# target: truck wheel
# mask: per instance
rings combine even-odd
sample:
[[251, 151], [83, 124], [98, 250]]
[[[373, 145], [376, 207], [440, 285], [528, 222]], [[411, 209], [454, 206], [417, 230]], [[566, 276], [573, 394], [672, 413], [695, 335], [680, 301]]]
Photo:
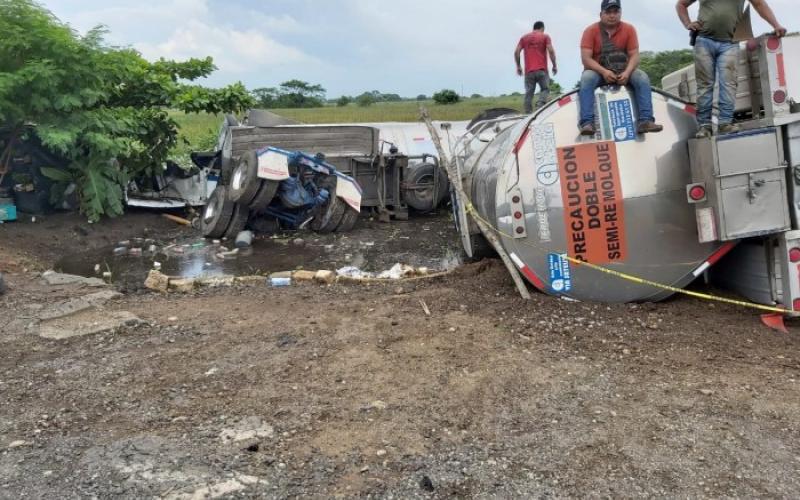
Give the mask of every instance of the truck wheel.
[[358, 220], [360, 214], [350, 206], [345, 204], [346, 206], [344, 214], [339, 225], [336, 229], [337, 232], [348, 232], [352, 230], [355, 226]]
[[240, 204], [235, 204], [229, 224], [223, 235], [224, 238], [233, 239], [244, 229], [247, 223], [249, 215], [249, 209], [247, 206]]
[[259, 212], [265, 209], [271, 202], [274, 198], [278, 190], [280, 184], [278, 181], [266, 180], [262, 180], [260, 188], [250, 204], [251, 211], [255, 212]]
[[313, 231], [321, 233], [329, 233], [335, 231], [340, 224], [345, 211], [348, 206], [336, 196], [335, 181], [335, 177], [332, 181], [320, 185], [321, 188], [329, 189], [330, 197], [323, 205], [317, 207], [313, 213], [314, 217], [309, 226]]
[[232, 171], [230, 181], [230, 188], [229, 193], [231, 201], [245, 205], [249, 207], [261, 187], [261, 180], [258, 176], [258, 159], [256, 151], [252, 150], [243, 154]]
[[[406, 184], [420, 187], [408, 188], [404, 191], [404, 199], [407, 205], [418, 211], [427, 212], [435, 209], [446, 195], [449, 191], [449, 182], [446, 173], [442, 167], [438, 167], [432, 164], [426, 163], [410, 166], [406, 169], [407, 175], [405, 180]], [[434, 181], [438, 171], [438, 183], [436, 187], [436, 192], [434, 195]]]
[[201, 219], [201, 226], [202, 234], [208, 238], [221, 238], [230, 224], [235, 204], [228, 199], [227, 187], [218, 185], [211, 195], [203, 211]]

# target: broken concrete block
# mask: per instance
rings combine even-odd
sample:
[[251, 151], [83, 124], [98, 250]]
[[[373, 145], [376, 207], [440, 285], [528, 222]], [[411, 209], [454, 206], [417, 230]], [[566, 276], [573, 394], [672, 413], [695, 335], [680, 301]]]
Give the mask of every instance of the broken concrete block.
[[322, 283], [329, 284], [334, 283], [336, 279], [336, 275], [333, 271], [327, 270], [320, 270], [315, 273], [314, 277], [315, 281]]
[[186, 279], [170, 279], [168, 283], [168, 289], [180, 293], [189, 293], [193, 291], [195, 287], [195, 280], [188, 278]]
[[42, 274], [43, 279], [51, 286], [62, 285], [77, 284], [91, 286], [107, 286], [107, 283], [100, 279], [96, 278], [87, 278], [80, 276], [58, 273], [51, 270]]
[[92, 309], [67, 316], [43, 322], [40, 325], [39, 335], [44, 338], [58, 340], [112, 331], [124, 326], [133, 326], [141, 322], [139, 318], [127, 311], [117, 311], [111, 312], [102, 310]]
[[147, 279], [145, 281], [144, 286], [149, 289], [165, 293], [169, 290], [169, 276], [165, 275], [159, 271], [155, 270], [151, 270], [148, 275]]
[[213, 277], [195, 280], [196, 285], [200, 286], [213, 288], [220, 287], [229, 287], [234, 285], [235, 278], [231, 276], [220, 276], [218, 277]]
[[297, 281], [310, 281], [314, 280], [316, 272], [310, 271], [300, 270], [292, 272], [292, 278]]
[[278, 279], [287, 278], [291, 278], [293, 273], [290, 271], [285, 271], [283, 272], [279, 272], [271, 273], [269, 276], [270, 279], [276, 278]]
[[39, 315], [39, 319], [45, 321], [65, 317], [83, 311], [101, 306], [113, 299], [120, 297], [120, 293], [110, 290], [105, 290], [88, 295], [71, 299], [63, 303], [52, 306]]
[[263, 284], [265, 280], [265, 276], [246, 276], [242, 277], [236, 277], [235, 282], [239, 284], [250, 285], [259, 285]]

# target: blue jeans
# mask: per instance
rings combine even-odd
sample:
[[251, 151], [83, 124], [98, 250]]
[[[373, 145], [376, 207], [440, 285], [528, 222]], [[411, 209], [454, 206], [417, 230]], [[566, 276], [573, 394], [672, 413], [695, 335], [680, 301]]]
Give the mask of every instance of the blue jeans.
[[[607, 84], [602, 76], [593, 70], [584, 70], [580, 82], [579, 96], [580, 106], [580, 114], [579, 127], [594, 122], [595, 106], [595, 92], [596, 88]], [[655, 121], [653, 113], [651, 84], [648, 75], [642, 71], [637, 69], [632, 73], [628, 84], [633, 90], [633, 96], [637, 105], [639, 123]]]
[[711, 124], [715, 79], [719, 84], [719, 124], [728, 124], [732, 122], [734, 112], [737, 86], [737, 72], [738, 44], [729, 42], [721, 42], [698, 36], [694, 50], [697, 91], [697, 123], [702, 126]]
[[547, 102], [549, 95], [549, 84], [550, 82], [548, 70], [540, 70], [530, 72], [525, 75], [525, 89], [526, 91], [524, 100], [525, 114], [531, 114], [533, 110], [532, 102], [535, 92], [538, 83], [540, 94], [537, 104], [537, 108], [541, 107]]

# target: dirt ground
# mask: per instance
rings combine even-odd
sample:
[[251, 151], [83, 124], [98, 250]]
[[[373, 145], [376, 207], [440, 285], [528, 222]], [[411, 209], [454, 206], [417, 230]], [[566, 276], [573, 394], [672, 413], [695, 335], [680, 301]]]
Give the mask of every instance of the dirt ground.
[[47, 285], [40, 273], [64, 255], [110, 245], [124, 238], [192, 236], [190, 231], [152, 214], [139, 213], [90, 226], [72, 214], [0, 226], [0, 267], [9, 289], [0, 299], [0, 498], [41, 498], [370, 497], [374, 498], [517, 497], [797, 497], [800, 493], [800, 380], [799, 327], [786, 336], [761, 327], [755, 312], [678, 297], [662, 304], [606, 305], [569, 302], [537, 294], [530, 302], [519, 299], [503, 267], [494, 260], [465, 265], [447, 276], [398, 284], [270, 287], [255, 285], [200, 290], [188, 296], [132, 290], [106, 304], [104, 314], [128, 310], [143, 321], [109, 332], [55, 341], [36, 335], [41, 310], [93, 291], [82, 285]]

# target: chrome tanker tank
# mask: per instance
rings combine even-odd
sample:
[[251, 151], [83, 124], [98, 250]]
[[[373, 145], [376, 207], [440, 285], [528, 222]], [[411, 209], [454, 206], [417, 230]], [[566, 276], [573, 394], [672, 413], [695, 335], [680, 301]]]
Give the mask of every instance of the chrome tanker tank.
[[[625, 88], [601, 88], [596, 91], [596, 137], [581, 137], [578, 132], [578, 94], [574, 92], [541, 108], [533, 115], [483, 123], [461, 139], [456, 154], [465, 191], [480, 216], [496, 228], [501, 244], [527, 280], [544, 292], [582, 300], [612, 302], [659, 300], [671, 295], [669, 291], [625, 279], [570, 262], [564, 255], [676, 288], [684, 288], [733, 246], [729, 243], [699, 244], [694, 208], [687, 202], [686, 187], [691, 181], [687, 141], [697, 130], [693, 107], [661, 91], [653, 93], [654, 114], [665, 130], [658, 134], [636, 135], [635, 102]], [[459, 208], [460, 230], [468, 252], [476, 226], [465, 223], [464, 206]]]

